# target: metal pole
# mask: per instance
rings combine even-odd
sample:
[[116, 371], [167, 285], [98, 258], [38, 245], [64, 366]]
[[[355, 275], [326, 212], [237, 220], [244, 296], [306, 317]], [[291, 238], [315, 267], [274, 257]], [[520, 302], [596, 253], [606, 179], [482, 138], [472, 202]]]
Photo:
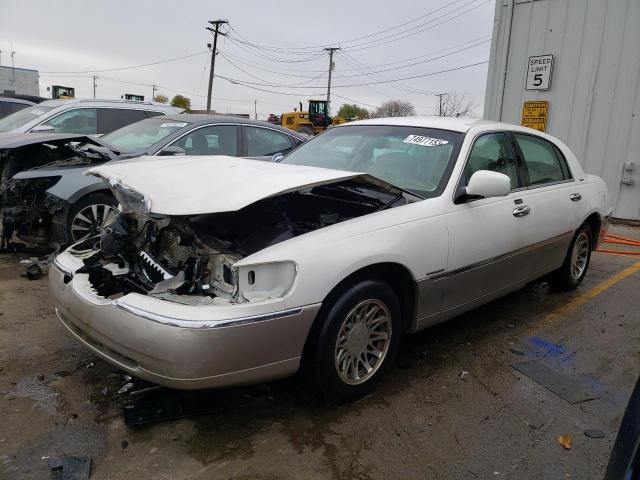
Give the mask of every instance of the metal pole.
[[440, 94], [435, 94], [435, 96], [439, 97], [439, 116], [442, 116], [442, 97], [447, 95], [447, 93], [438, 93]]
[[217, 42], [218, 34], [224, 35], [219, 31], [219, 27], [224, 24], [227, 24], [228, 22], [224, 20], [216, 20], [214, 21], [209, 21], [210, 24], [215, 26], [215, 28], [206, 27], [207, 30], [211, 31], [214, 35], [214, 39], [211, 57], [211, 61], [209, 83], [207, 99], [207, 114], [209, 114], [211, 110], [212, 92], [213, 83], [215, 67], [215, 59], [217, 52]]
[[330, 108], [330, 100], [331, 84], [333, 65], [333, 56], [335, 51], [341, 49], [338, 47], [331, 47], [323, 49], [329, 52], [329, 68], [328, 75], [327, 98], [327, 114], [329, 114]]
[[156, 87], [157, 89], [156, 85], [152, 85], [152, 101], [155, 101], [156, 95]]
[[254, 100], [254, 119], [257, 120], [257, 100]]
[[96, 96], [96, 91], [97, 83], [96, 85], [97, 76], [94, 75], [93, 78], [93, 97], [95, 100]]

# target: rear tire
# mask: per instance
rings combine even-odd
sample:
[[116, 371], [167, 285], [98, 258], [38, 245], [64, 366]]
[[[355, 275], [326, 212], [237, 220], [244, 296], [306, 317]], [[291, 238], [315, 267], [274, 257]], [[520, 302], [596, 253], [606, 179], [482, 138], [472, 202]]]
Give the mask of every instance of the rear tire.
[[337, 403], [350, 402], [363, 397], [372, 392], [393, 360], [398, 348], [402, 328], [400, 304], [396, 295], [389, 285], [375, 278], [362, 280], [346, 289], [329, 304], [319, 320], [321, 326], [313, 351], [313, 366], [318, 384], [326, 400]]
[[112, 195], [105, 193], [94, 193], [85, 196], [71, 206], [68, 217], [67, 228], [67, 238], [69, 243], [72, 244], [89, 237], [100, 234], [102, 227], [106, 221], [110, 221], [117, 212], [117, 201]]
[[561, 268], [554, 272], [552, 280], [554, 285], [563, 290], [574, 290], [581, 284], [585, 277], [589, 266], [593, 243], [592, 232], [589, 224], [584, 223], [576, 232], [572, 240]]

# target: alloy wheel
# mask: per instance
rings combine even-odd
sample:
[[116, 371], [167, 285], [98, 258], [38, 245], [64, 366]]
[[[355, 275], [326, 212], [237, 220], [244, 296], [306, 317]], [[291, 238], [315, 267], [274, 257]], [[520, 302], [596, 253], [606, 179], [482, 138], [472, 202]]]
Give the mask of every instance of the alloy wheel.
[[588, 233], [585, 231], [581, 231], [576, 238], [572, 252], [571, 261], [571, 274], [574, 279], [577, 280], [581, 277], [585, 270], [587, 265], [590, 245], [590, 239]]
[[340, 328], [337, 338], [334, 355], [336, 371], [343, 382], [349, 385], [359, 385], [370, 379], [382, 365], [389, 349], [392, 332], [392, 321], [389, 309], [382, 301], [375, 299], [367, 299], [356, 305], [346, 316]]
[[74, 217], [71, 223], [71, 236], [74, 243], [99, 234], [104, 226], [110, 222], [116, 216], [117, 212], [116, 208], [112, 205], [106, 204], [95, 204], [87, 206], [78, 212]]

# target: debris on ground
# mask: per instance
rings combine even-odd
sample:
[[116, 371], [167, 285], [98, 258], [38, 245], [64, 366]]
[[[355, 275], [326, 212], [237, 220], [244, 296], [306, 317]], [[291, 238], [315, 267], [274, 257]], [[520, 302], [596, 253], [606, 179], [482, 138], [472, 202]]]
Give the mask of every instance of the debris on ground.
[[49, 266], [55, 257], [59, 253], [59, 249], [57, 249], [49, 254], [39, 257], [31, 257], [27, 259], [22, 259], [19, 263], [27, 266], [26, 267], [24, 274], [29, 280], [37, 280], [44, 274], [48, 272]]
[[603, 438], [606, 436], [604, 432], [600, 430], [594, 429], [588, 429], [583, 432], [585, 436], [595, 439]]
[[509, 348], [508, 351], [516, 355], [524, 356], [524, 352], [513, 348]]
[[466, 370], [462, 370], [458, 377], [465, 381], [468, 381], [464, 378], [469, 375], [470, 372]]
[[558, 442], [563, 448], [568, 450], [572, 448], [572, 437], [569, 435], [562, 435], [558, 437]]
[[65, 456], [50, 462], [51, 477], [50, 478], [54, 480], [88, 480], [90, 475], [91, 462], [89, 457]]
[[126, 382], [117, 392], [118, 394], [122, 394], [126, 393], [130, 390], [133, 389], [134, 385], [132, 382]]

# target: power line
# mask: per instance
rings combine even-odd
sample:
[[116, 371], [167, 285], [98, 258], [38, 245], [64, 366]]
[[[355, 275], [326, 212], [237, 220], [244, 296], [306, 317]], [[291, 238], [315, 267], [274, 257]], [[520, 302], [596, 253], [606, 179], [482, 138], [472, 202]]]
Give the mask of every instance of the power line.
[[[435, 75], [441, 74], [473, 67], [488, 63], [488, 60], [479, 62], [428, 73], [409, 76], [395, 79], [391, 79], [371, 82], [360, 83], [341, 85], [337, 85], [333, 88], [344, 88], [391, 83], [418, 78], [422, 78]], [[258, 86], [279, 87], [280, 85], [267, 84], [245, 81], [228, 77], [219, 76], [219, 77], [244, 86]], [[304, 89], [305, 88], [315, 88], [317, 87], [301, 86], [295, 86], [293, 87], [285, 85], [280, 87], [288, 88]], [[275, 94], [279, 92], [271, 92]]]

